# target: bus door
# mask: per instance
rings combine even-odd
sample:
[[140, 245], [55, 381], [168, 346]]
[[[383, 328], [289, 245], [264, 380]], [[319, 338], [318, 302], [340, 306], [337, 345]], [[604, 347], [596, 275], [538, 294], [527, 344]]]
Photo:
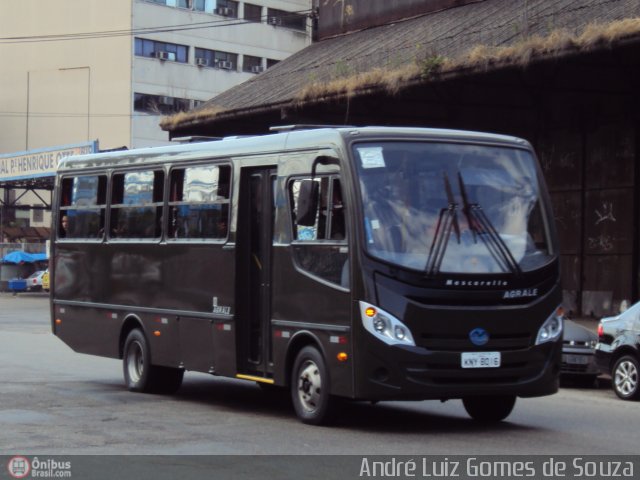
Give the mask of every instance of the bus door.
[[238, 234], [237, 281], [236, 287], [238, 319], [237, 323], [238, 361], [238, 372], [263, 377], [270, 377], [272, 369], [270, 365], [271, 351], [270, 315], [271, 311], [270, 295], [271, 291], [271, 255], [274, 209], [274, 188], [276, 177], [276, 168], [267, 167], [263, 168], [244, 168], [241, 174], [237, 230]]

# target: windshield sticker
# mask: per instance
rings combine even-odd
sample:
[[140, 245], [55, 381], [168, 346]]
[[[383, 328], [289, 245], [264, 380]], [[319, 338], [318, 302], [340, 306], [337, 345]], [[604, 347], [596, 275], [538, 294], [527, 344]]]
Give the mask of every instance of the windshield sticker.
[[380, 225], [379, 220], [375, 219], [374, 219], [372, 220], [371, 221], [371, 228], [375, 230], [379, 229], [380, 227]]
[[382, 168], [386, 167], [383, 154], [382, 147], [359, 147], [357, 149], [360, 156], [362, 167], [364, 169], [378, 168]]

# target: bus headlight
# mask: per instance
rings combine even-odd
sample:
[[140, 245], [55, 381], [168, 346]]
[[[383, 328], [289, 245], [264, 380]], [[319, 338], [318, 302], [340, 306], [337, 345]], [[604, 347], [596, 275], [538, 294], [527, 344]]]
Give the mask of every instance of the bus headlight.
[[411, 346], [415, 346], [414, 340], [410, 331], [406, 325], [392, 315], [373, 305], [360, 301], [360, 305], [361, 317], [364, 328], [377, 338], [390, 345], [396, 345], [398, 344]]
[[563, 321], [564, 313], [561, 307], [558, 307], [539, 329], [536, 341], [536, 345], [551, 341], [555, 341], [561, 337], [563, 329]]

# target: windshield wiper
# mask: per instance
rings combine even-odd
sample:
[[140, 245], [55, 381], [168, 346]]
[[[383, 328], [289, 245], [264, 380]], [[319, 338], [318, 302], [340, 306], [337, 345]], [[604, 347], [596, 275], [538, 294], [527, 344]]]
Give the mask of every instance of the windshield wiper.
[[439, 272], [450, 238], [452, 229], [455, 231], [458, 244], [460, 244], [460, 230], [457, 215], [458, 205], [455, 200], [448, 176], [445, 171], [443, 174], [444, 185], [447, 197], [448, 203], [447, 207], [440, 210], [438, 221], [433, 241], [431, 245], [425, 271], [427, 275], [433, 275]]
[[467, 196], [466, 187], [460, 172], [458, 172], [458, 178], [459, 186], [463, 202], [463, 212], [473, 236], [474, 243], [477, 243], [477, 237], [480, 237], [487, 249], [495, 260], [505, 271], [520, 274], [521, 270], [508, 247], [487, 216], [481, 206], [477, 203], [470, 203]]

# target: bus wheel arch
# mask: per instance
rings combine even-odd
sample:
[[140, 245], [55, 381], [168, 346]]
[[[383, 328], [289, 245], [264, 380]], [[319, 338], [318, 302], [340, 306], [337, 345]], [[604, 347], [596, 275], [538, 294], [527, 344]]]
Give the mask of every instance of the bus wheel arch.
[[288, 370], [290, 376], [289, 385], [293, 405], [298, 418], [304, 423], [315, 425], [324, 424], [331, 420], [335, 407], [336, 400], [330, 395], [331, 385], [329, 371], [325, 355], [319, 342], [310, 335], [304, 335], [304, 341], [300, 340], [295, 344], [295, 348], [290, 350], [291, 355], [287, 360]]
[[307, 346], [312, 346], [318, 349], [324, 357], [325, 353], [317, 336], [307, 331], [301, 331], [296, 333], [295, 333], [291, 339], [287, 348], [285, 366], [285, 385], [288, 386], [291, 384], [292, 376], [292, 371], [293, 365], [300, 351]]
[[132, 314], [127, 316], [121, 328], [119, 340], [119, 358], [122, 359], [124, 354], [124, 348], [126, 340], [131, 331], [135, 329], [139, 329], [143, 332], [145, 331], [142, 322], [140, 318]]
[[130, 391], [148, 393], [172, 394], [178, 390], [182, 383], [184, 373], [183, 369], [153, 365], [152, 360], [151, 346], [143, 327], [141, 321], [134, 316], [130, 316], [125, 322], [122, 329], [122, 349], [121, 354], [125, 384]]

